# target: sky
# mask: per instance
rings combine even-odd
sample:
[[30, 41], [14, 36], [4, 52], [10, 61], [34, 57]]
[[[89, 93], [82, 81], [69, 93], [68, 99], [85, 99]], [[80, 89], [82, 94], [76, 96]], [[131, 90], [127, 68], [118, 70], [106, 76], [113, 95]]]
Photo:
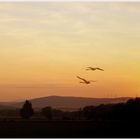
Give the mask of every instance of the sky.
[[[74, 96], [104, 98], [127, 97], [136, 97], [140, 96], [140, 2], [58, 2], [9, 2], [5, 3], [1, 2], [0, 5], [0, 101], [21, 100], [54, 95], [63, 96]], [[77, 75], [88, 80], [95, 80], [98, 82], [87, 85], [81, 84], [79, 79], [76, 78]], [[104, 68], [104, 71], [87, 71], [85, 70], [88, 66]]]

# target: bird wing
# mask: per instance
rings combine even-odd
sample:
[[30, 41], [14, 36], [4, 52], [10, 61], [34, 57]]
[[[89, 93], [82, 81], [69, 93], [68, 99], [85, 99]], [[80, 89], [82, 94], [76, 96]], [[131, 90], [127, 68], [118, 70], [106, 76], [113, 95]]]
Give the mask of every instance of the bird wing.
[[87, 70], [92, 70], [94, 71], [98, 68], [91, 67], [87, 67]]
[[100, 68], [95, 68], [102, 71], [104, 71], [104, 70]]
[[87, 69], [93, 70], [97, 69], [92, 67], [87, 67]]
[[77, 78], [83, 80], [85, 82], [86, 82], [88, 81], [78, 76], [77, 77]]

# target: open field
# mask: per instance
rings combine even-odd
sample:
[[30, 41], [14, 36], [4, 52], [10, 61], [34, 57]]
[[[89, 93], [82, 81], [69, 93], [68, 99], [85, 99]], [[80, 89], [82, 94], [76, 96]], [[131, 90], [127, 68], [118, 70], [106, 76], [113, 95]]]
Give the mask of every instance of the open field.
[[138, 127], [140, 123], [140, 122], [130, 122], [110, 121], [83, 121], [33, 121], [31, 120], [27, 121], [15, 120], [14, 119], [10, 120], [0, 121], [0, 137], [3, 138], [135, 138], [140, 137], [140, 135]]

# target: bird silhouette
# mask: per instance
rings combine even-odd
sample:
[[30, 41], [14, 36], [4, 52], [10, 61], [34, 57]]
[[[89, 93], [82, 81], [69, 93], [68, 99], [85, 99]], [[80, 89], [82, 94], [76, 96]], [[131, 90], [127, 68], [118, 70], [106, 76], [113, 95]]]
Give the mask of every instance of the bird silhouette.
[[90, 80], [90, 81], [85, 79], [78, 76], [76, 77], [84, 82], [80, 82], [80, 83], [87, 84], [91, 84], [91, 82], [97, 82], [95, 81]]
[[92, 70], [93, 71], [97, 70], [104, 71], [103, 69], [96, 67], [95, 68], [91, 67], [87, 67], [86, 71], [87, 70]]

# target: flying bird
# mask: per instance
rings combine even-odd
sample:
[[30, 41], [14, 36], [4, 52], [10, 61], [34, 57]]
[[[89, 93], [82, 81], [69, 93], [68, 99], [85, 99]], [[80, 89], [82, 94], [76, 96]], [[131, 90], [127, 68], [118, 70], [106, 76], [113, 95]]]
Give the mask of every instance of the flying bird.
[[91, 67], [87, 67], [86, 71], [87, 70], [92, 70], [93, 71], [97, 70], [104, 71], [103, 69], [96, 67], [95, 68]]
[[84, 82], [80, 82], [80, 83], [87, 84], [91, 84], [91, 82], [97, 82], [95, 81], [89, 80], [91, 81], [89, 81], [85, 79], [78, 76], [76, 77]]

